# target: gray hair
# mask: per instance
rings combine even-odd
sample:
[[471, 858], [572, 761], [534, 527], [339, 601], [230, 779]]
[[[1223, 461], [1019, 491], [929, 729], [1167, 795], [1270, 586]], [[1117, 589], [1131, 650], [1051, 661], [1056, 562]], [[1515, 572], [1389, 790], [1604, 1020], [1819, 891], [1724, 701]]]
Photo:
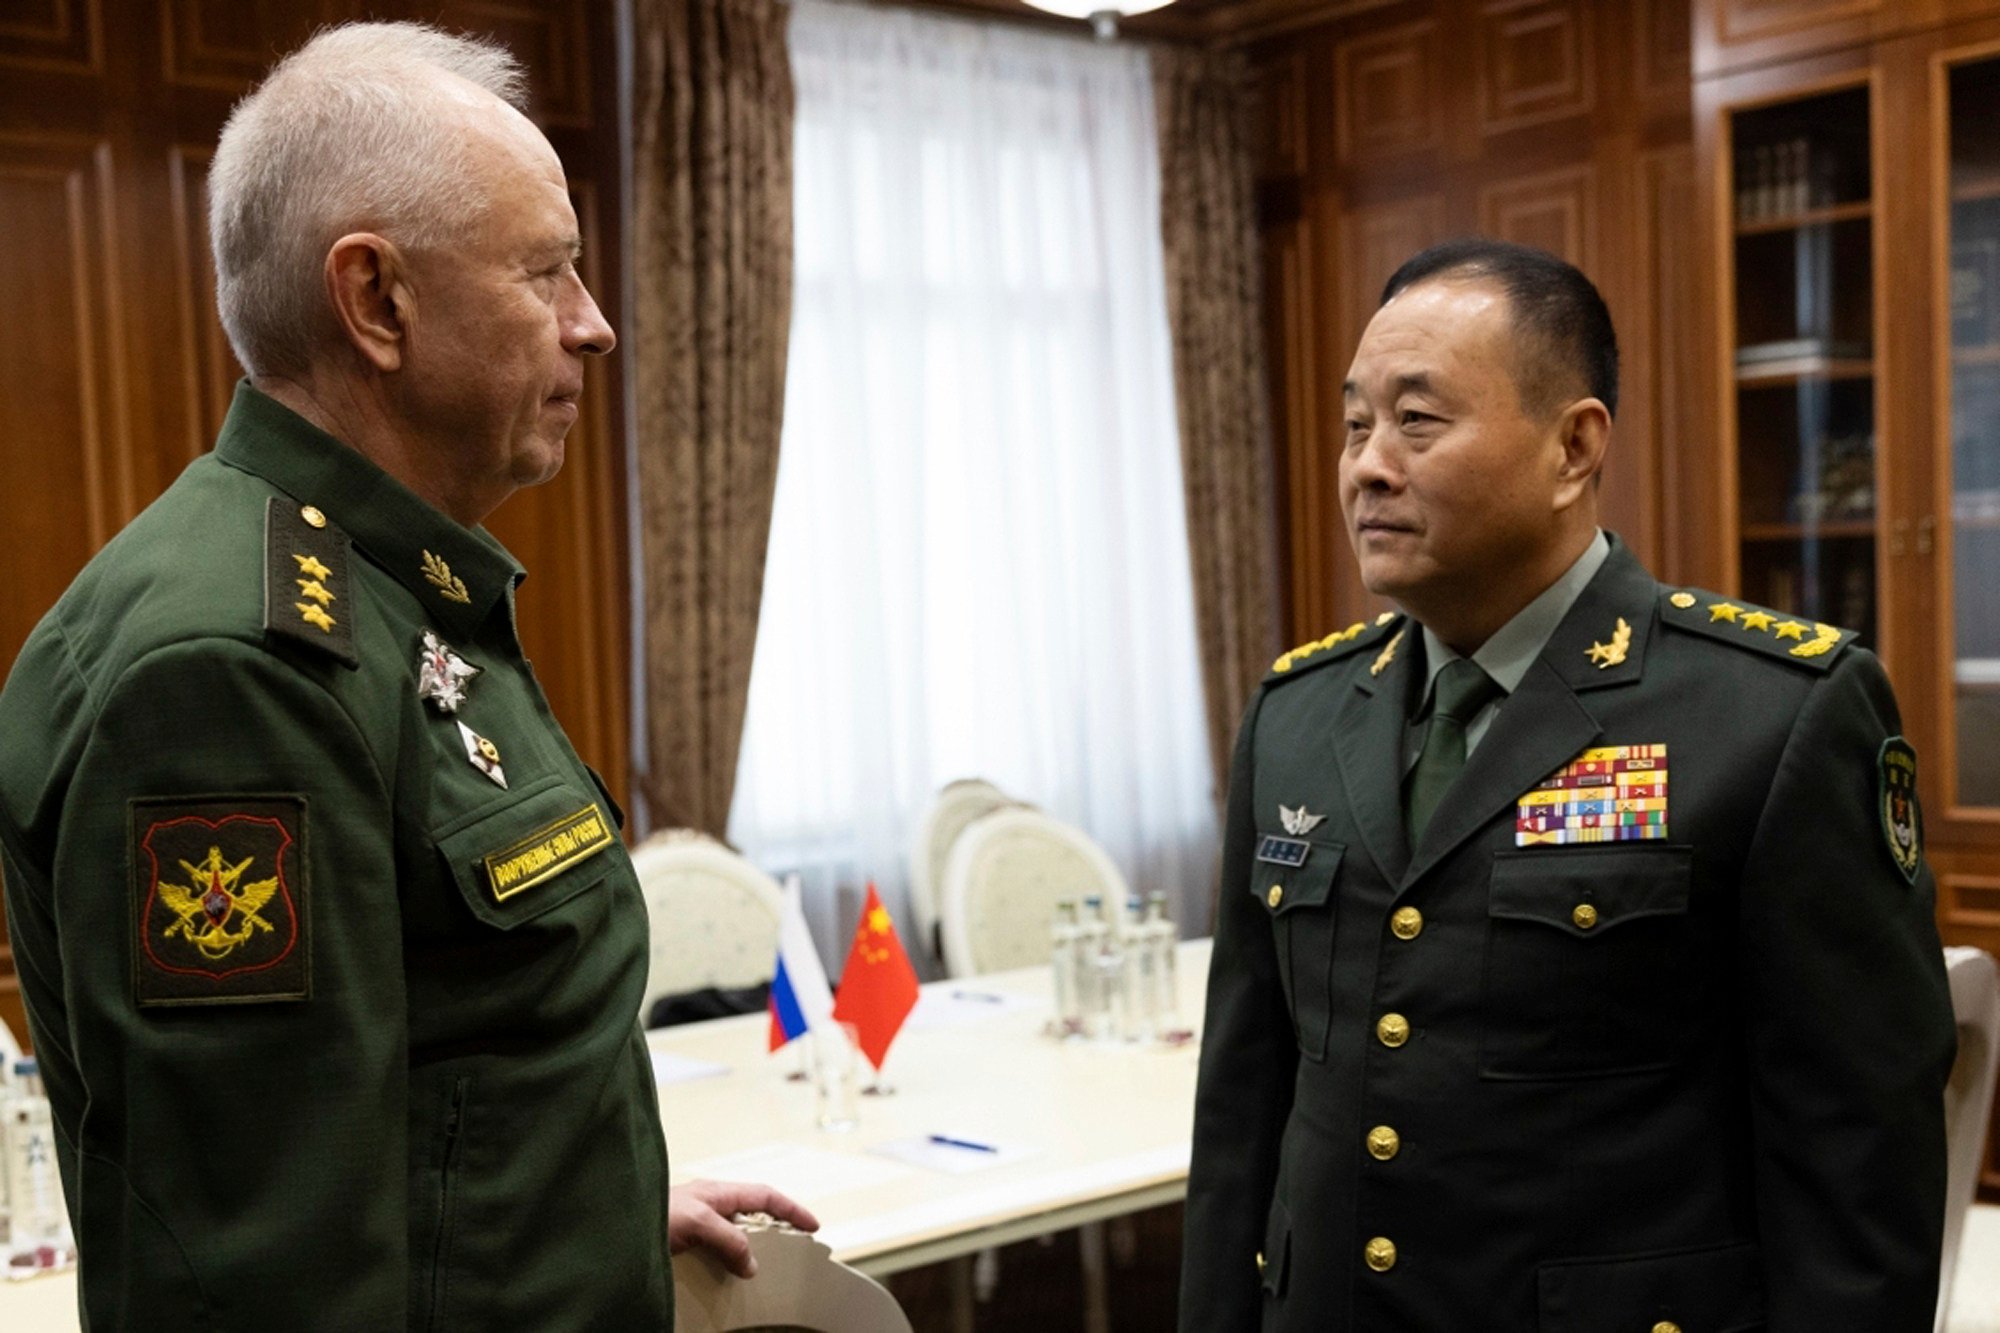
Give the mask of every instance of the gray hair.
[[280, 62], [258, 88], [234, 107], [220, 138], [209, 175], [210, 230], [221, 320], [238, 359], [253, 376], [304, 371], [337, 328], [323, 291], [323, 264], [332, 241], [353, 230], [374, 230], [413, 250], [444, 243], [460, 232], [484, 205], [434, 76], [439, 71], [459, 76], [525, 112], [527, 83], [520, 63], [502, 46], [415, 23], [358, 23], [327, 29]]

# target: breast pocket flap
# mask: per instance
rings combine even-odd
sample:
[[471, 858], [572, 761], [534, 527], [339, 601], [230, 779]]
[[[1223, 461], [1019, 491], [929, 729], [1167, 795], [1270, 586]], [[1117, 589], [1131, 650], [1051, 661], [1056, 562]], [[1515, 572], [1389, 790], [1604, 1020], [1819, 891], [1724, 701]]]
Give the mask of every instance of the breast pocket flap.
[[1756, 1244], [1740, 1243], [1672, 1253], [1549, 1263], [1537, 1271], [1541, 1333], [1600, 1333], [1615, 1329], [1644, 1329], [1664, 1323], [1712, 1333], [1752, 1333], [1765, 1327], [1767, 1316], [1760, 1253]]
[[1498, 853], [1494, 861], [1488, 899], [1490, 917], [1543, 924], [1580, 939], [1603, 937], [1626, 923], [1655, 917], [1686, 916], [1692, 881], [1692, 847], [1635, 848], [1610, 847]]
[[624, 855], [614, 819], [601, 795], [552, 776], [532, 784], [503, 806], [486, 808], [435, 829], [433, 839], [471, 912], [490, 925], [508, 930], [545, 913], [601, 882]]
[[1295, 910], [1324, 907], [1328, 903], [1344, 854], [1344, 843], [1312, 843], [1303, 863], [1295, 865], [1277, 864], [1259, 858], [1252, 871], [1251, 891], [1273, 917], [1281, 917]]

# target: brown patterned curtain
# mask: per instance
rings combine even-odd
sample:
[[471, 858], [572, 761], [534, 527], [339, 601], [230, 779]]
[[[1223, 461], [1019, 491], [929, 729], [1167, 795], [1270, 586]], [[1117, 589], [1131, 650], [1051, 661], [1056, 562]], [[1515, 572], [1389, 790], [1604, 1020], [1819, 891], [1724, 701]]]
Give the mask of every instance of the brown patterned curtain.
[[1278, 651], [1276, 513], [1266, 364], [1261, 313], [1261, 267], [1253, 181], [1251, 85], [1247, 64], [1239, 54], [1155, 46], [1152, 53], [1159, 123], [1164, 248], [1199, 646], [1207, 704], [1207, 728], [1219, 793], [1225, 788], [1233, 734], [1249, 695]]
[[635, 387], [646, 733], [640, 787], [655, 826], [686, 826], [722, 835], [730, 807], [746, 706], [778, 460], [792, 289], [791, 163], [794, 101], [785, 37], [789, 11], [779, 0], [634, 0], [633, 257], [632, 377]]

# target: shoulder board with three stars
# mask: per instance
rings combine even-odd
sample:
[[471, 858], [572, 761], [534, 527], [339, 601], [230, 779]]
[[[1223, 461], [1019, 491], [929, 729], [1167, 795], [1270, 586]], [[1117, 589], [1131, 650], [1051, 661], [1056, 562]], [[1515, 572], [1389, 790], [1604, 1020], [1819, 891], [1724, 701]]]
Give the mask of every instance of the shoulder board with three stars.
[[1661, 615], [1663, 623], [1776, 657], [1803, 668], [1823, 672], [1829, 669], [1841, 652], [1858, 638], [1856, 631], [1796, 617], [1698, 589], [1680, 589], [1662, 592]]
[[264, 628], [267, 640], [285, 640], [334, 658], [350, 668], [358, 667], [354, 620], [356, 609], [350, 578], [350, 539], [315, 506], [275, 495], [266, 502], [265, 531]]
[[1388, 626], [1403, 618], [1393, 612], [1383, 612], [1372, 622], [1358, 622], [1324, 637], [1293, 648], [1276, 659], [1264, 684], [1274, 685], [1302, 674], [1306, 671], [1349, 656], [1379, 640]]

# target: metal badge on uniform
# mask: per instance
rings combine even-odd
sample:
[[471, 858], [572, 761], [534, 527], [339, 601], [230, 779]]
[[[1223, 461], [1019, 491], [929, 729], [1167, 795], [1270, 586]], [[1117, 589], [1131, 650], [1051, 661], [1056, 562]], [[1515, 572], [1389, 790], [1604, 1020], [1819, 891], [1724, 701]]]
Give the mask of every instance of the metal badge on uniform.
[[1267, 834], [1260, 841], [1255, 858], [1260, 862], [1295, 868], [1305, 865], [1311, 851], [1311, 844], [1303, 840]]
[[1668, 783], [1667, 746], [1663, 743], [1591, 748], [1520, 797], [1517, 805], [1516, 846], [1563, 845], [1666, 839]]
[[1281, 803], [1279, 807], [1281, 822], [1287, 833], [1297, 837], [1304, 837], [1325, 820], [1326, 816], [1310, 814], [1303, 805], [1296, 808], [1287, 807]]
[[307, 901], [305, 800], [296, 796], [250, 795], [199, 799], [145, 798], [130, 801], [131, 916], [136, 936], [133, 952], [135, 999], [140, 1007], [307, 999], [310, 992], [310, 913]]
[[494, 743], [475, 732], [461, 720], [457, 724], [466, 748], [467, 756], [473, 767], [486, 775], [501, 788], [506, 789], [508, 785], [501, 765], [499, 752]]
[[418, 664], [419, 670], [418, 689], [419, 697], [434, 704], [441, 713], [454, 713], [465, 702], [467, 684], [482, 670], [460, 657], [431, 630], [425, 629], [422, 633], [422, 645]]
[[1916, 754], [1912, 746], [1900, 735], [1885, 740], [1878, 754], [1878, 799], [1884, 833], [1892, 860], [1908, 882], [1915, 883], [1920, 871], [1922, 850], [1921, 817], [1916, 788]]

